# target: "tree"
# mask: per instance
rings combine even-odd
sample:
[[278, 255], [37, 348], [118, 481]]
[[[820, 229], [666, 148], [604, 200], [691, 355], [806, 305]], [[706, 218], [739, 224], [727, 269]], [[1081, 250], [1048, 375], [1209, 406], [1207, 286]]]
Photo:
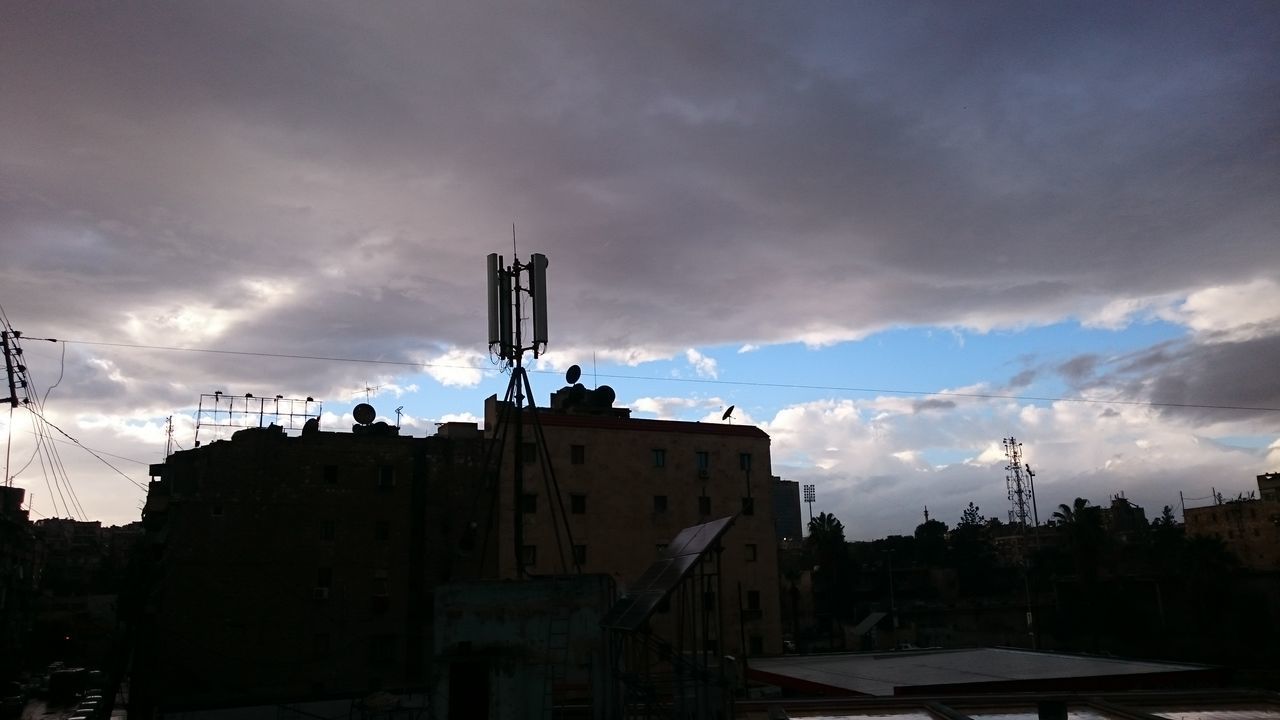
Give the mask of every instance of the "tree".
[[948, 529], [946, 524], [940, 521], [931, 519], [917, 526], [914, 532], [916, 547], [917, 561], [930, 566], [940, 566], [945, 559], [946, 549], [946, 537]]
[[962, 516], [957, 528], [978, 528], [986, 525], [986, 518], [979, 513], [980, 508], [969, 501], [967, 508], [962, 512]]
[[1151, 523], [1156, 527], [1173, 527], [1176, 523], [1173, 508], [1166, 504], [1162, 509], [1160, 517]]

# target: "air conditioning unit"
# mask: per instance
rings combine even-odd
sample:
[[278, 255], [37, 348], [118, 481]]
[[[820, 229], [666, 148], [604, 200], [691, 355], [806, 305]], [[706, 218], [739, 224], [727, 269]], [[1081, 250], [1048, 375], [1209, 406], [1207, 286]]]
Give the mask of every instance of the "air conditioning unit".
[[317, 600], [327, 600], [329, 597], [330, 589], [326, 587], [317, 587], [313, 589], [313, 598]]

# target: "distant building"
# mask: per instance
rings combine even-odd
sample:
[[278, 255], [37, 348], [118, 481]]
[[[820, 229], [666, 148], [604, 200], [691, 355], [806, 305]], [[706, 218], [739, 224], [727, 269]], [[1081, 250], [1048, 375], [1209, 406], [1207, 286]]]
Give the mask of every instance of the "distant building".
[[1126, 542], [1131, 541], [1142, 536], [1148, 528], [1148, 521], [1146, 517], [1144, 508], [1130, 501], [1122, 495], [1112, 497], [1110, 506], [1101, 510], [1102, 522], [1104, 527], [1111, 536]]
[[801, 509], [799, 482], [783, 480], [774, 476], [772, 488], [775, 519], [775, 530], [777, 538], [780, 543], [787, 541], [798, 541], [803, 539], [803, 527]]
[[1219, 538], [1237, 556], [1243, 566], [1251, 569], [1273, 571], [1280, 570], [1280, 500], [1277, 496], [1280, 474], [1270, 473], [1257, 476], [1260, 499], [1244, 499], [1227, 501], [1203, 507], [1185, 509], [1184, 518], [1186, 531], [1189, 536], [1205, 536]]
[[1259, 492], [1260, 499], [1270, 501], [1276, 501], [1280, 502], [1280, 473], [1273, 472], [1256, 476]]

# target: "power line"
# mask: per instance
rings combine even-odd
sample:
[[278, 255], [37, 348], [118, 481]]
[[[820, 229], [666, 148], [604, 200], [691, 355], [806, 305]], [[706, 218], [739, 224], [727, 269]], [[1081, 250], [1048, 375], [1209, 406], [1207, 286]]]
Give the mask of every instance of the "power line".
[[104, 464], [113, 470], [141, 490], [147, 491], [147, 487], [131, 478], [109, 462], [96, 452], [84, 445], [78, 440], [67, 433], [55, 424], [49, 421], [37, 411], [28, 406], [28, 410], [34, 414], [50, 427], [56, 430], [75, 444], [88, 452]]
[[[1117, 405], [1160, 408], [1199, 409], [1263, 412], [1280, 412], [1280, 407], [1215, 404], [1158, 402], [1154, 401], [1018, 395], [997, 393], [972, 393], [812, 384], [785, 383], [617, 374], [604, 374], [598, 376], [613, 379], [744, 387], [754, 387], [793, 390], [812, 390], [870, 394], [881, 394], [972, 399], [1025, 401], [1030, 402], [1066, 402], [1101, 405]], [[492, 375], [493, 371], [470, 365], [385, 360], [331, 356], [324, 356], [151, 345], [114, 342], [25, 337], [25, 339], [71, 344], [180, 352], [188, 352], [256, 357], [381, 365], [420, 368], [459, 369], [476, 371]], [[529, 370], [534, 373], [559, 375], [559, 371], [543, 370]]]

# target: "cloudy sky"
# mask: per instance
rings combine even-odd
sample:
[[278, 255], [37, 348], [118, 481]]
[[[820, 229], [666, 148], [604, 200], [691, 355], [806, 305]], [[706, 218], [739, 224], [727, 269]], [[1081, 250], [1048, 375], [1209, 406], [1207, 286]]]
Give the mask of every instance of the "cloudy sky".
[[[583, 362], [586, 383], [608, 383], [641, 416], [717, 421], [725, 407], [771, 433], [774, 474], [818, 486], [817, 509], [835, 512], [858, 539], [913, 530], [924, 510], [952, 524], [970, 500], [990, 516], [1007, 514], [1000, 438], [1018, 436], [1036, 473], [1042, 516], [1056, 503], [1123, 492], [1155, 514], [1179, 498], [1245, 491], [1280, 462], [1280, 14], [1275, 3], [347, 3], [228, 1], [198, 3], [3, 3], [0, 46], [0, 302], [11, 324], [31, 338], [23, 344], [38, 394], [48, 393], [45, 417], [140, 483], [165, 450], [164, 418], [174, 415], [179, 445], [191, 447], [194, 409], [202, 392], [318, 398], [329, 429], [343, 429], [367, 385], [381, 414], [422, 436], [440, 420], [480, 416], [484, 397], [506, 387], [485, 349], [484, 254], [510, 251], [514, 221], [520, 252], [549, 255], [552, 344], [532, 378], [540, 395], [558, 388], [566, 366]], [[86, 515], [113, 524], [137, 519], [142, 491], [63, 437], [57, 448]], [[10, 423], [13, 481], [33, 494], [35, 516], [67, 515], [34, 447], [30, 413], [19, 409]], [[267, 355], [195, 353], [93, 343], [214, 349]], [[268, 354], [378, 360], [386, 364], [280, 358]]]

